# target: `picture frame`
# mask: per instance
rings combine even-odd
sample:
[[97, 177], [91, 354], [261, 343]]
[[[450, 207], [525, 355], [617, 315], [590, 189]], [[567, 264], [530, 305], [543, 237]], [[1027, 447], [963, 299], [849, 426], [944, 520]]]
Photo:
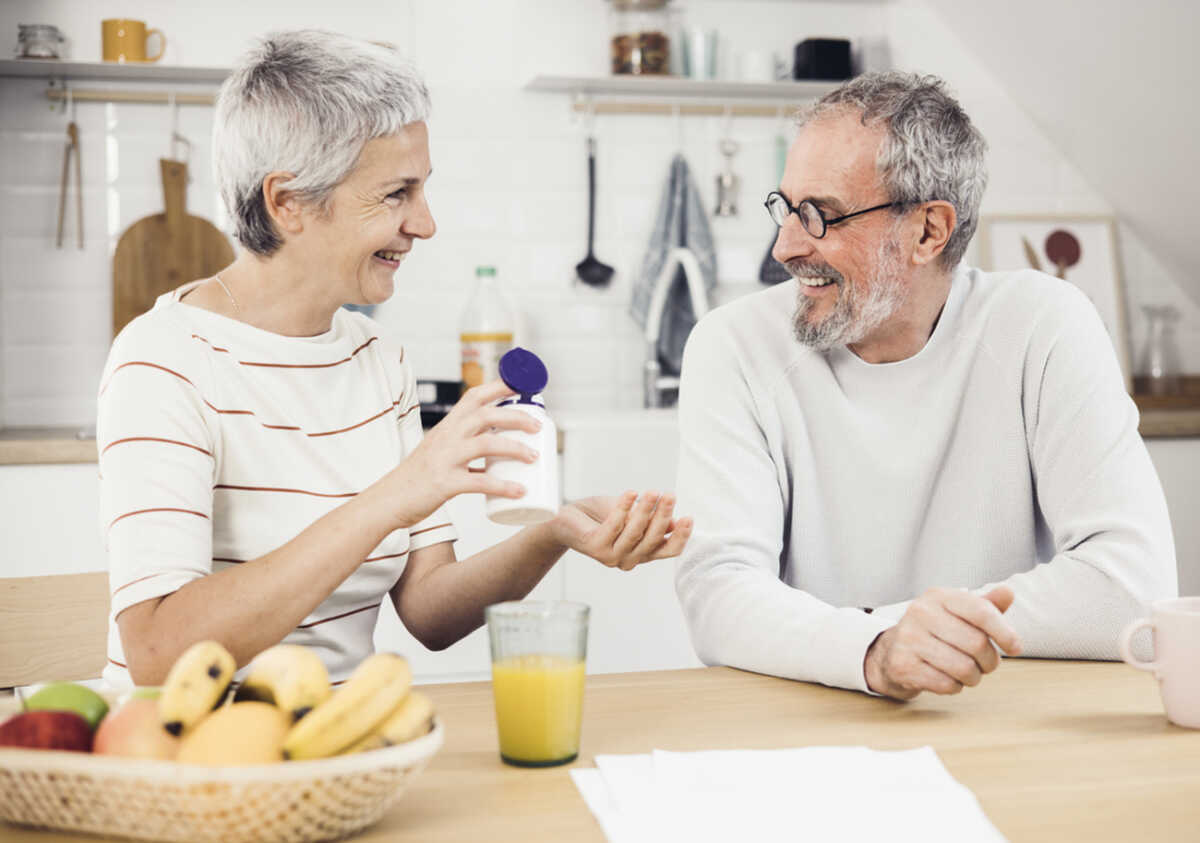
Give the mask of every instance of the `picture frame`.
[[993, 215], [981, 217], [977, 231], [980, 268], [986, 271], [1013, 270], [1032, 267], [1067, 280], [1083, 290], [1095, 306], [1113, 343], [1127, 390], [1132, 394], [1133, 384], [1126, 298], [1117, 243], [1115, 218], [1107, 215], [1071, 215], [1030, 214], [1026, 215]]

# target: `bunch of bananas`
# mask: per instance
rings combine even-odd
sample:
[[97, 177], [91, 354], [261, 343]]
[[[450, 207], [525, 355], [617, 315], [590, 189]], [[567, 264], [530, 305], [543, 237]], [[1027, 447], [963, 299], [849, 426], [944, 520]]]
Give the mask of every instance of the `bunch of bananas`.
[[[180, 656], [167, 676], [157, 705], [163, 728], [185, 739], [180, 761], [188, 757], [203, 763], [251, 763], [274, 760], [307, 760], [386, 747], [417, 738], [430, 730], [434, 712], [432, 702], [425, 694], [411, 690], [411, 671], [404, 657], [383, 651], [364, 658], [345, 683], [333, 690], [323, 661], [312, 651], [297, 645], [279, 645], [262, 652], [251, 662], [246, 678], [226, 705], [237, 664], [232, 655], [216, 641], [197, 642]], [[202, 738], [205, 746], [186, 752], [190, 740], [193, 744]], [[245, 760], [251, 744], [253, 758]]]

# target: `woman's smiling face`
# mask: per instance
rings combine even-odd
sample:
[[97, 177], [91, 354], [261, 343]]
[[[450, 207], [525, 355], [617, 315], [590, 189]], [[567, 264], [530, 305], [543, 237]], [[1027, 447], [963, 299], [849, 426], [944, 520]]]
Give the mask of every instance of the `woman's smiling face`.
[[431, 171], [427, 126], [423, 121], [406, 125], [398, 134], [370, 140], [364, 147], [351, 174], [332, 191], [326, 211], [315, 208], [305, 221], [304, 249], [316, 265], [324, 266], [343, 303], [377, 304], [387, 300], [394, 291], [393, 275], [416, 239], [429, 239], [437, 230], [425, 197], [424, 187]]

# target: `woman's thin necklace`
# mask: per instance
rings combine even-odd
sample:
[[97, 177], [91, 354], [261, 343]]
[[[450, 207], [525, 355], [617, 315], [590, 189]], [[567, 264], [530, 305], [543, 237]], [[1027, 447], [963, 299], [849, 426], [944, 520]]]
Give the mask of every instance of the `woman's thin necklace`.
[[240, 317], [240, 308], [236, 300], [226, 285], [220, 277], [219, 273], [215, 273], [214, 278], [226, 294], [233, 305], [236, 314]]

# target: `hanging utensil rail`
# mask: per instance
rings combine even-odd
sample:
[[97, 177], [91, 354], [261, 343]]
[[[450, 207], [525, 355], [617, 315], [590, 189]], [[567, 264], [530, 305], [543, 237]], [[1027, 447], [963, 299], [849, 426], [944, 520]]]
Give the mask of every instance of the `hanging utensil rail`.
[[[71, 88], [71, 98], [77, 102], [105, 102], [190, 105], [214, 105], [215, 95], [211, 94], [162, 91], [149, 91], [102, 89], [87, 89]], [[46, 92], [47, 99], [54, 101], [66, 101], [67, 93], [61, 88], [49, 88]]]
[[783, 110], [782, 106], [770, 105], [716, 104], [631, 101], [587, 101], [573, 102], [573, 110], [578, 113], [611, 114], [673, 114], [719, 116], [725, 115], [757, 117], [776, 117]]

